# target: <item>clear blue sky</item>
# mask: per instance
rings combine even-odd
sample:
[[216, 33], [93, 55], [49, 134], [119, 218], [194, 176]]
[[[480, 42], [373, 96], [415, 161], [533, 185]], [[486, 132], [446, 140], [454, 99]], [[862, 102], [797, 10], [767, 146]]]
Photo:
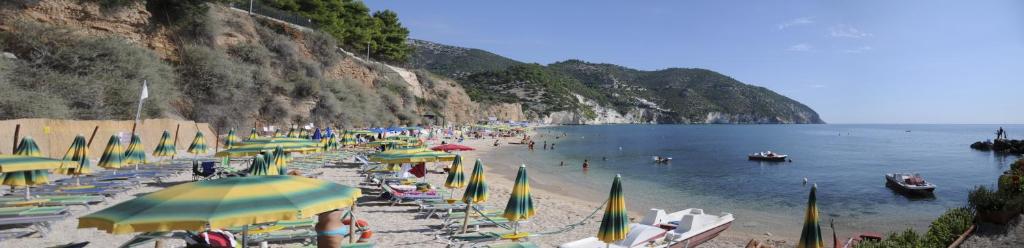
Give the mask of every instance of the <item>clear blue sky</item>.
[[521, 61], [545, 64], [570, 59], [617, 64], [638, 69], [651, 70], [673, 67], [694, 67], [715, 70], [749, 84], [763, 86], [809, 105], [831, 123], [1024, 123], [1024, 1], [732, 1], [392, 1], [374, 0], [365, 2], [372, 10], [389, 9], [396, 11], [413, 38], [486, 50]]

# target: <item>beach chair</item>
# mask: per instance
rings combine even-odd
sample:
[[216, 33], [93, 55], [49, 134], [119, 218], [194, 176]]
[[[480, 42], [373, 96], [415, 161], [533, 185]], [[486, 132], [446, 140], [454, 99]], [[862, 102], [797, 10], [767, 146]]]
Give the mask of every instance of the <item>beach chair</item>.
[[8, 239], [14, 239], [26, 237], [31, 235], [37, 233], [37, 231], [31, 230], [29, 231], [10, 231], [0, 232], [0, 241], [2, 241]]
[[217, 170], [213, 161], [209, 161], [207, 162], [193, 162], [192, 170], [193, 180], [194, 181], [214, 178], [217, 174]]
[[[473, 227], [473, 230], [478, 230], [482, 227], [493, 226], [499, 226], [505, 228], [510, 228], [507, 226], [511, 221], [503, 217], [488, 217], [484, 216], [483, 218], [475, 219], [470, 219], [467, 226]], [[462, 220], [457, 220], [447, 224], [448, 229], [457, 229], [462, 227]], [[525, 223], [525, 221], [520, 221], [520, 223]]]
[[100, 196], [76, 195], [68, 195], [66, 196], [35, 196], [29, 199], [19, 196], [10, 196], [0, 197], [0, 206], [24, 205], [19, 203], [36, 201], [36, 204], [28, 204], [26, 205], [41, 206], [83, 206], [90, 210], [92, 204], [102, 203], [105, 199]]
[[0, 226], [5, 225], [29, 224], [34, 227], [39, 227], [38, 231], [45, 236], [45, 234], [51, 232], [50, 223], [51, 222], [62, 220], [70, 216], [70, 213], [66, 207], [7, 207], [3, 208], [0, 208]]
[[390, 201], [392, 206], [408, 201], [427, 200], [442, 200], [442, 195], [444, 195], [444, 191], [435, 187], [427, 192], [421, 192], [413, 190], [401, 190], [395, 189], [391, 184], [384, 183], [381, 186], [384, 191], [380, 196], [387, 199]]

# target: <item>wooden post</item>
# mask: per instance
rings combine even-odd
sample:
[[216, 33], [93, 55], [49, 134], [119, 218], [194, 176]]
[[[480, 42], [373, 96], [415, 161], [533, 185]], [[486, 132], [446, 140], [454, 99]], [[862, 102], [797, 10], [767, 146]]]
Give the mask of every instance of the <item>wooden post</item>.
[[[173, 144], [175, 148], [175, 150], [177, 150], [177, 146], [178, 136], [180, 129], [180, 124], [181, 123], [177, 124], [175, 133], [174, 135]], [[173, 160], [175, 156], [173, 154], [171, 157], [172, 161]], [[176, 152], [175, 153], [176, 155]]]
[[13, 138], [14, 138], [13, 144], [12, 147], [12, 154], [16, 152], [17, 151], [19, 138], [20, 132], [20, 124], [16, 124], [16, 125]]
[[354, 214], [355, 209], [356, 205], [356, 200], [353, 200], [352, 204], [350, 207], [350, 222], [349, 235], [349, 239], [350, 243], [355, 243], [355, 239], [354, 237], [356, 225], [357, 220]]
[[219, 132], [216, 132], [215, 130], [215, 146], [214, 153], [217, 153], [217, 151], [219, 147]]
[[91, 147], [91, 143], [92, 143], [94, 139], [96, 134], [97, 134], [99, 128], [98, 124], [94, 129], [87, 143], [87, 148]]

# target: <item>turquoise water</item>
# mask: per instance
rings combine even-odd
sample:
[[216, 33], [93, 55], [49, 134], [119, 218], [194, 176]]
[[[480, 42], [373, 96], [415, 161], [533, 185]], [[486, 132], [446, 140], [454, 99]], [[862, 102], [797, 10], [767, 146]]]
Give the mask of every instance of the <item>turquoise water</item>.
[[[798, 237], [806, 205], [810, 184], [818, 184], [818, 201], [823, 223], [832, 217], [840, 231], [893, 231], [909, 227], [922, 228], [946, 209], [966, 205], [966, 194], [977, 185], [994, 185], [997, 176], [1017, 158], [972, 150], [968, 147], [971, 142], [992, 138], [997, 125], [608, 125], [604, 126], [565, 126], [539, 129], [536, 150], [531, 152], [523, 146], [503, 149], [503, 156], [529, 165], [532, 185], [567, 192], [584, 199], [603, 200], [615, 173], [623, 176], [630, 212], [641, 212], [652, 207], [674, 210], [694, 207], [703, 208], [710, 213], [730, 212], [738, 218], [733, 228], [750, 233], [771, 233]], [[897, 194], [884, 186], [884, 174], [890, 172], [919, 172], [929, 181], [938, 185], [934, 198], [913, 199]], [[792, 162], [775, 163], [747, 161], [746, 154], [768, 150], [790, 155]], [[654, 155], [674, 157], [670, 165], [657, 165], [651, 161]], [[1004, 126], [1013, 139], [1016, 132], [1024, 133], [1024, 125]], [[516, 165], [491, 166], [508, 176]], [[542, 143], [556, 143], [556, 151], [542, 150]], [[584, 159], [590, 159], [591, 168], [585, 171], [580, 168]], [[807, 186], [802, 183], [805, 176], [810, 182]]]

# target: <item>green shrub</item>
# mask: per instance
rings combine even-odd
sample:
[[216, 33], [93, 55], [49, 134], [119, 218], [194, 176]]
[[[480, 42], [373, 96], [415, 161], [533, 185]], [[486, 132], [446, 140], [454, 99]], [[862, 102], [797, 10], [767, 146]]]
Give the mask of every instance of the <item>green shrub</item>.
[[998, 192], [994, 190], [990, 190], [984, 186], [979, 186], [968, 194], [968, 201], [971, 207], [979, 211], [1002, 211], [1007, 207], [1008, 203], [1006, 198]]
[[268, 65], [272, 55], [265, 47], [248, 43], [239, 43], [228, 48], [228, 53], [243, 62], [256, 65]]
[[925, 238], [929, 244], [934, 244], [939, 247], [944, 247], [949, 245], [972, 225], [975, 216], [973, 210], [966, 208], [956, 208], [945, 211], [946, 212], [934, 221], [931, 224]]

